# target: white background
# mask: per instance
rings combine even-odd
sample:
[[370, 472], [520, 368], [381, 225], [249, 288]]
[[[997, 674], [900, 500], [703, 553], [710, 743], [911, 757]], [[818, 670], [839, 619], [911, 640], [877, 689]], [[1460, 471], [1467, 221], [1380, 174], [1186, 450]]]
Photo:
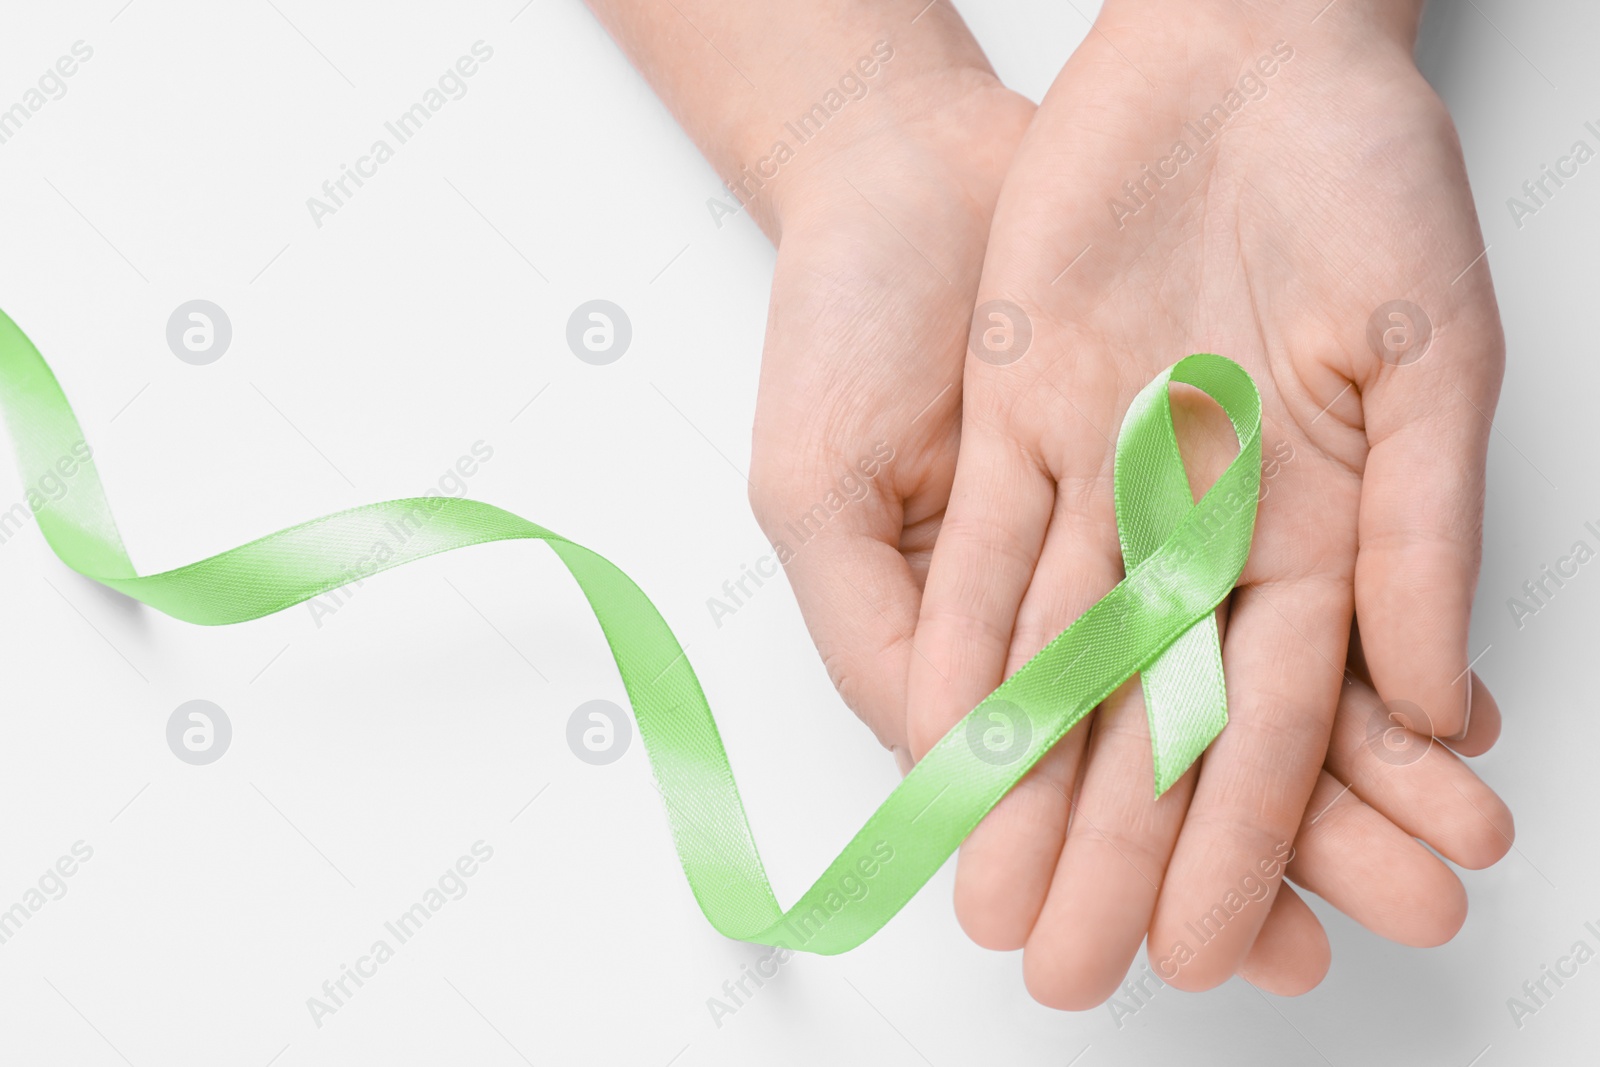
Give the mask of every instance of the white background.
[[[1519, 1031], [1505, 1002], [1600, 920], [1594, 826], [1600, 729], [1588, 676], [1600, 634], [1600, 575], [1586, 570], [1519, 631], [1504, 602], [1600, 518], [1594, 463], [1594, 311], [1600, 160], [1519, 230], [1504, 201], [1600, 120], [1599, 11], [1578, 1], [1465, 0], [1432, 9], [1420, 55], [1460, 125], [1507, 329], [1511, 360], [1491, 456], [1487, 548], [1472, 647], [1507, 716], [1504, 741], [1479, 767], [1518, 815], [1517, 849], [1496, 869], [1466, 875], [1473, 912], [1455, 942], [1430, 952], [1390, 946], [1320, 906], [1336, 953], [1329, 980], [1304, 999], [1271, 1001], [1237, 980], [1205, 996], [1167, 990], [1119, 1028], [1105, 1009], [1069, 1016], [1034, 1006], [1021, 984], [1020, 959], [971, 947], [951, 917], [948, 868], [875, 940], [842, 958], [798, 958], [719, 1028], [705, 1002], [763, 950], [716, 936], [687, 893], [640, 746], [606, 768], [579, 763], [564, 742], [573, 707], [623, 694], [599, 633], [567, 575], [545, 550], [519, 542], [437, 557], [372, 581], [319, 629], [303, 606], [243, 627], [196, 629], [122, 600], [63, 569], [30, 526], [0, 547], [0, 646], [7, 685], [0, 748], [0, 909], [14, 902], [79, 839], [94, 856], [0, 951], [0, 1061], [39, 1064], [746, 1064], [1560, 1064], [1593, 1062], [1600, 962], [1590, 963]], [[0, 108], [81, 39], [94, 56], [0, 153], [0, 301], [50, 358], [85, 426], [136, 563], [146, 573], [191, 561], [296, 521], [361, 502], [421, 493], [480, 439], [495, 449], [469, 491], [603, 551], [638, 580], [686, 644], [719, 720], [780, 899], [792, 901], [897, 781], [891, 763], [836, 699], [781, 581], [716, 628], [704, 602], [767, 549], [745, 503], [749, 435], [772, 250], [746, 217], [713, 225], [717, 179], [577, 0], [409, 5], [103, 0], [83, 5], [7, 5], [0, 42]], [[1087, 28], [1070, 4], [985, 0], [962, 8], [1004, 78], [1036, 99]], [[481, 38], [495, 56], [339, 213], [314, 228], [304, 203]], [[479, 839], [495, 853], [454, 900], [319, 1029], [305, 1003]], [[220, 303], [233, 320], [233, 348], [207, 368], [179, 363], [164, 342], [167, 315], [196, 296]], [[590, 298], [615, 300], [632, 317], [633, 347], [610, 367], [581, 364], [564, 345], [567, 315]], [[189, 767], [166, 748], [167, 716], [197, 696], [227, 709], [233, 747], [213, 766]], [[0, 504], [23, 494], [5, 466]]]

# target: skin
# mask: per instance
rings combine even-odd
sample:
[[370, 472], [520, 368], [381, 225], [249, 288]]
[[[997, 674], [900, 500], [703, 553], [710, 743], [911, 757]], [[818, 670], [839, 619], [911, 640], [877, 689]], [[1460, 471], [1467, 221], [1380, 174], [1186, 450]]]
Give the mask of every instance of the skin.
[[[1231, 723], [1195, 768], [1159, 801], [1152, 798], [1149, 735], [1139, 687], [1132, 682], [1101, 707], [1090, 731], [1073, 731], [964, 843], [956, 882], [957, 915], [980, 945], [1025, 949], [1025, 979], [1041, 1002], [1071, 1009], [1099, 1003], [1116, 986], [1147, 932], [1151, 962], [1192, 953], [1170, 983], [1194, 991], [1218, 985], [1244, 965], [1268, 909], [1248, 908], [1200, 948], [1190, 927], [1325, 804], [1346, 804], [1336, 824], [1368, 840], [1369, 851], [1342, 877], [1301, 848], [1306, 883], [1337, 899], [1343, 877], [1388, 901], [1335, 900], [1387, 937], [1427, 945], [1452, 935], [1464, 911], [1459, 881], [1415, 844], [1382, 828], [1403, 813], [1345, 800], [1324, 762], [1342, 691], [1353, 615], [1367, 639], [1367, 665], [1382, 697], [1420, 706], [1423, 731], [1461, 737], [1463, 751], [1482, 750], [1499, 729], [1487, 690], [1468, 672], [1467, 629], [1479, 558], [1486, 445], [1503, 366], [1503, 339], [1461, 154], [1447, 113], [1411, 63], [1415, 5], [1343, 3], [1312, 26], [1317, 5], [1175, 5], [1113, 0], [1050, 90], [1013, 160], [995, 216], [978, 301], [1011, 300], [1032, 322], [1033, 346], [1015, 363], [967, 362], [959, 468], [922, 603], [909, 684], [909, 738], [916, 755], [1122, 576], [1111, 491], [1114, 430], [1137, 390], [1180, 354], [1223, 351], [1252, 371], [1263, 396], [1266, 449], [1294, 457], [1269, 483], [1250, 559], [1226, 610], [1223, 650]], [[1137, 212], [1110, 207], [1142, 164], [1170, 155], [1185, 117], [1202, 115], [1278, 44], [1287, 53], [1210, 146], [1147, 191]], [[1184, 392], [1177, 421], [1195, 489], [1209, 484], [1235, 450], [1225, 419], [1209, 401]], [[1421, 361], [1396, 366], [1366, 343], [1373, 309], [1400, 296], [1430, 310], [1434, 340]], [[1473, 856], [1486, 857], [1510, 824], [1502, 806], [1491, 805]], [[1429, 814], [1448, 822], [1462, 817], [1454, 789]], [[1297, 909], [1296, 928], [1316, 923]]]
[[[840, 0], [771, 7], [707, 0], [660, 5], [591, 0], [591, 6], [726, 181], [737, 183], [778, 137], [882, 39], [895, 49], [867, 86], [746, 205], [778, 247], [752, 449], [751, 504], [768, 537], [795, 550], [785, 567], [822, 658], [842, 696], [905, 768], [1011, 669], [1117, 581], [1116, 542], [1108, 511], [1075, 527], [1073, 556], [1023, 551], [1003, 531], [1026, 533], [1057, 488], [1033, 458], [1048, 451], [1060, 472], [1077, 463], [1086, 506], [1109, 452], [1062, 396], [1066, 394], [1111, 435], [1132, 392], [1172, 358], [1207, 347], [1183, 331], [1083, 346], [1099, 292], [1081, 288], [1047, 308], [1038, 287], [1059, 272], [1072, 225], [1092, 226], [1126, 166], [1097, 173], [1087, 148], [1098, 135], [1077, 104], [1097, 100], [1095, 114], [1169, 146], [1171, 116], [1198, 109], [1149, 94], [1118, 101], [1127, 79], [1084, 45], [1041, 110], [1001, 86], [954, 11], [941, 3], [926, 11]], [[1091, 763], [1081, 759], [1089, 729], [1077, 729], [982, 825], [961, 853], [957, 913], [979, 944], [1027, 950], [1029, 989], [1047, 1005], [1085, 1008], [1109, 996], [1151, 923], [1170, 845], [1194, 787], [1194, 773], [1170, 793], [1158, 818], [1138, 813], [1152, 780], [1135, 689], [1098, 711]], [[1384, 936], [1419, 945], [1445, 939], [1465, 914], [1460, 883], [1415, 837], [1464, 866], [1489, 864], [1509, 847], [1510, 815], [1450, 751], [1389, 722], [1367, 688], [1327, 686], [1315, 679], [1315, 719], [1293, 748], [1294, 768], [1263, 770], [1278, 841], [1295, 843], [1289, 874]], [[1213, 984], [1218, 960], [1270, 992], [1298, 993], [1316, 984], [1328, 968], [1328, 940], [1304, 902], [1274, 876], [1271, 897], [1245, 911], [1200, 963], [1185, 964], [1172, 981], [1188, 989]], [[966, 355], [973, 304], [1002, 291], [1036, 316], [1036, 349], [1006, 377]], [[1239, 357], [1278, 399], [1233, 289], [1201, 321], [1212, 348]], [[895, 453], [852, 502], [801, 545], [787, 529], [883, 444]], [[1230, 453], [1194, 404], [1184, 451], [1198, 475], [1219, 471]], [[1028, 457], [1035, 476], [998, 482], [989, 517], [976, 511], [983, 472], [996, 453]], [[1318, 444], [1309, 440], [1270, 492], [1291, 500], [1324, 471]], [[1192, 873], [1170, 912], [1189, 920], [1211, 908], [1220, 871]], [[1095, 272], [1108, 288], [1152, 291], [1136, 254]], [[1199, 64], [1170, 76], [1172, 95], [1216, 96], [1214, 67]], [[1095, 771], [1092, 815], [1074, 821], [1070, 866], [1065, 841], [1080, 767]], [[1462, 751], [1482, 751], [1498, 732], [1498, 713], [1485, 693]], [[1152, 221], [1143, 240], [1168, 262], [1188, 237]], [[1108, 892], [1046, 907], [1057, 885], [1118, 887], [1128, 908]], [[997, 565], [1008, 569], [1009, 615], [982, 593]], [[1130, 833], [1115, 808], [1119, 789], [1155, 835]], [[1423, 754], [1402, 764], [1367, 738], [1387, 726], [1398, 750]], [[1105, 819], [1119, 852], [1089, 843], [1089, 819]], [[1325, 420], [1353, 444], [1351, 413], [1336, 403]], [[1241, 763], [1222, 820], [1248, 801]], [[1176, 192], [1162, 208], [1176, 216], [1205, 207]], [[1343, 663], [1349, 611], [1325, 653]], [[1108, 159], [1155, 158], [1120, 143]], [[1240, 314], [1232, 333], [1215, 331], [1226, 311]], [[1234, 831], [1237, 856], [1259, 843]], [[1118, 47], [1133, 48], [1136, 34], [1118, 27]]]

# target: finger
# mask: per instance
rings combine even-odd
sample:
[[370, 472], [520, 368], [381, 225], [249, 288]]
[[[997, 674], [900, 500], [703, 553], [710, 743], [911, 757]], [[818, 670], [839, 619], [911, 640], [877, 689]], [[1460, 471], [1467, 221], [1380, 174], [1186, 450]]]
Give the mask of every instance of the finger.
[[[1472, 712], [1467, 717], [1467, 733], [1459, 737], [1445, 737], [1444, 742], [1462, 755], [1481, 755], [1493, 748], [1501, 733], [1501, 711], [1490, 690], [1475, 671], [1466, 676], [1472, 681]], [[1366, 654], [1362, 647], [1362, 633], [1358, 624], [1350, 626], [1350, 648], [1349, 671], [1371, 688], [1373, 684], [1373, 674], [1366, 664]], [[1409, 702], [1396, 702], [1409, 715], [1414, 712], [1417, 721], [1405, 724], [1410, 729], [1436, 737], [1434, 726], [1423, 711]]]
[[1349, 629], [1348, 587], [1338, 575], [1314, 574], [1310, 577], [1244, 587], [1234, 592], [1223, 656], [1229, 703], [1229, 723], [1204, 756], [1201, 773], [1170, 865], [1151, 931], [1152, 952], [1192, 954], [1177, 981], [1186, 990], [1213, 988], [1235, 973], [1257, 935], [1267, 909], [1247, 906], [1238, 889], [1245, 877], [1265, 878], [1272, 893], [1282, 872], [1282, 856], [1294, 839], [1324, 756], [1341, 680]]
[[[989, 814], [962, 845], [956, 873], [955, 908], [964, 930], [980, 946], [1005, 951], [1023, 948], [1044, 904], [1066, 836], [1077, 771], [1089, 731], [1086, 723], [1068, 733]], [[1035, 575], [1020, 606], [1003, 675], [1011, 675], [1118, 581], [1121, 574], [1108, 485], [1104, 497], [1076, 505], [1071, 495], [1059, 493]]]
[[1363, 409], [1370, 448], [1364, 468], [1360, 513], [1360, 544], [1355, 574], [1356, 607], [1374, 685], [1385, 701], [1406, 700], [1421, 706], [1439, 737], [1457, 737], [1466, 730], [1471, 711], [1469, 620], [1481, 555], [1485, 457], [1499, 381], [1503, 346], [1490, 298], [1487, 311], [1462, 311], [1453, 331], [1467, 339], [1451, 347], [1442, 335], [1418, 362], [1386, 368], [1365, 392]]
[[1486, 753], [1498, 741], [1502, 727], [1502, 716], [1497, 703], [1492, 694], [1475, 672], [1468, 672], [1471, 686], [1471, 710], [1466, 733], [1458, 738], [1449, 738], [1445, 740], [1454, 751], [1464, 756], [1477, 756]]
[[[1472, 712], [1468, 719], [1467, 733], [1459, 737], [1444, 739], [1453, 750], [1464, 756], [1484, 755], [1497, 742], [1502, 728], [1502, 716], [1496, 700], [1478, 675], [1473, 672], [1469, 675], [1472, 687], [1471, 706]], [[1360, 642], [1359, 627], [1353, 627], [1348, 670], [1371, 688], [1373, 680]], [[1407, 723], [1407, 727], [1434, 737], [1436, 732], [1420, 708], [1415, 708], [1417, 722]], [[1408, 713], [1415, 705], [1405, 704]]]
[[1152, 797], [1153, 763], [1141, 685], [1130, 680], [1097, 710], [1087, 756], [1080, 772], [1082, 785], [1048, 894], [1025, 950], [1024, 975], [1030, 994], [1041, 1003], [1063, 1010], [1082, 1010], [1101, 1003], [1115, 990], [1144, 940], [1194, 781], [1193, 770], [1158, 799]]
[[918, 759], [1001, 682], [1018, 607], [1035, 570], [1054, 500], [1054, 485], [1047, 475], [1012, 442], [981, 429], [964, 435], [950, 502], [934, 551], [918, 619], [908, 681], [907, 730], [913, 757]]
[[752, 476], [765, 490], [752, 492], [753, 509], [774, 549], [740, 570], [712, 601], [712, 615], [719, 629], [768, 582], [776, 578], [780, 564], [786, 573], [812, 638], [839, 694], [887, 748], [905, 747], [905, 682], [920, 591], [915, 574], [895, 541], [901, 527], [898, 505], [874, 493], [832, 512], [825, 500], [838, 500], [838, 477], [808, 483], [791, 476], [764, 476], [759, 469]]
[[1447, 942], [1459, 930], [1466, 917], [1466, 894], [1457, 876], [1431, 852], [1366, 803], [1355, 792], [1325, 772], [1319, 778], [1289, 864], [1289, 876], [1373, 932], [1394, 941], [1417, 947], [1429, 947]]
[[1300, 996], [1316, 987], [1326, 975], [1331, 961], [1331, 950], [1325, 930], [1310, 908], [1291, 885], [1281, 885], [1260, 932], [1238, 973], [1240, 977], [1264, 992], [1280, 996]]
[[1046, 899], [1067, 832], [1072, 795], [1082, 763], [1088, 731], [1086, 722], [1066, 736], [1027, 773], [961, 845], [958, 857], [954, 901], [957, 918], [968, 937], [979, 946], [998, 951], [1013, 951], [1025, 947]]
[[1429, 736], [1410, 731], [1365, 683], [1357, 682], [1343, 689], [1325, 766], [1340, 781], [1347, 784], [1360, 799], [1406, 834], [1419, 838], [1455, 864], [1478, 870], [1500, 860], [1510, 848], [1515, 832], [1511, 814], [1499, 797], [1450, 750]]
[[[1154, 770], [1147, 712], [1140, 683], [1125, 685], [1097, 711], [1066, 838], [1047, 897], [1025, 951], [1024, 972], [1031, 994], [1043, 1003], [1062, 1008], [1081, 1008], [1102, 1002], [1116, 986], [1146, 935], [1196, 777], [1192, 771], [1157, 799], [1151, 792]], [[1172, 398], [1175, 430], [1185, 457], [1192, 490], [1203, 491], [1227, 463], [1232, 426], [1210, 400], [1182, 391]], [[1105, 567], [1115, 574], [1114, 546], [1118, 543], [1110, 478], [1093, 480], [1082, 449], [1064, 450], [1062, 485], [1090, 485], [1099, 491], [1088, 515], [1100, 517], [1100, 525], [1084, 531], [1109, 554]], [[1035, 587], [1060, 579], [1042, 563], [1035, 577]], [[1217, 625], [1225, 629], [1226, 611], [1219, 611]]]
[[[1031, 996], [1049, 1006], [1076, 1011], [1094, 1005], [1111, 995], [1146, 935], [1196, 777], [1191, 770], [1158, 799], [1150, 791], [1154, 770], [1146, 706], [1140, 681], [1129, 681], [1097, 710], [1065, 841], [1045, 901], [1026, 947], [1024, 974]], [[1052, 573], [1042, 563], [1036, 583], [1051, 584]], [[1223, 612], [1217, 624], [1225, 630]]]
[[[838, 689], [884, 744], [905, 749], [905, 682], [926, 557], [954, 475], [970, 299], [976, 288], [985, 237], [952, 231], [944, 250], [952, 257], [952, 273], [905, 269], [894, 228], [871, 202], [852, 192], [820, 225], [798, 226], [785, 239], [774, 271], [751, 454], [750, 501], [774, 551], [752, 565], [770, 571], [772, 558], [785, 565], [808, 627]], [[724, 607], [741, 608], [753, 581], [741, 571], [736, 588], [721, 591]], [[856, 234], [842, 257], [837, 234]]]

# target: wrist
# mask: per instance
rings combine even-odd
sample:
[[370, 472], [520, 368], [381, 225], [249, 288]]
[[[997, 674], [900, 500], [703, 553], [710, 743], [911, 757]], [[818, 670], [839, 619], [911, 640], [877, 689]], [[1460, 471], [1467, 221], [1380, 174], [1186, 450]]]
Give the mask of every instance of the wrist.
[[679, 0], [665, 4], [641, 4], [633, 0], [587, 0], [592, 9], [728, 185], [731, 201], [748, 208], [770, 235], [777, 236], [777, 205], [804, 174], [827, 171], [832, 160], [863, 144], [890, 141], [923, 103], [916, 98], [927, 87], [994, 78], [982, 52], [950, 4], [933, 4], [913, 17], [859, 0], [812, 0], [803, 4], [759, 4], [730, 0]]
[[1328, 40], [1355, 47], [1389, 43], [1409, 52], [1414, 46], [1425, 0], [1293, 0], [1105, 0], [1098, 23], [1119, 26], [1158, 26], [1167, 34], [1260, 43], [1283, 39], [1297, 46]]
[[[974, 209], [962, 215], [989, 217], [1013, 153], [1035, 111], [1032, 103], [1002, 86], [990, 70], [964, 66], [895, 72], [862, 101], [857, 114], [833, 118], [822, 134], [799, 144], [794, 135], [786, 139], [795, 150], [774, 178], [747, 182], [739, 194], [775, 244], [786, 227], [858, 209], [863, 197], [874, 206], [893, 205], [905, 213], [939, 213], [954, 201]], [[783, 133], [795, 133], [797, 126], [790, 121]]]
[[895, 182], [895, 194], [916, 201], [918, 187], [992, 203], [1005, 167], [1031, 116], [1033, 105], [1003, 87], [974, 48], [973, 56], [935, 57], [898, 46], [882, 36], [866, 46], [832, 78], [813, 79], [790, 94], [788, 103], [752, 114], [721, 151], [709, 153], [730, 194], [776, 243], [787, 224], [827, 213], [830, 205], [843, 205]]

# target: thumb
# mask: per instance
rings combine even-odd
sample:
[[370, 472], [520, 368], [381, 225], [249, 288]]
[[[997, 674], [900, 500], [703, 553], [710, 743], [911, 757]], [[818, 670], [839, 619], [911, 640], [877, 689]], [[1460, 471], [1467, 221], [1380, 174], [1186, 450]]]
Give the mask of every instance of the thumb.
[[1443, 329], [1424, 360], [1387, 368], [1363, 399], [1370, 448], [1365, 466], [1360, 511], [1360, 542], [1354, 589], [1363, 649], [1374, 684], [1385, 702], [1404, 700], [1420, 707], [1426, 720], [1414, 728], [1442, 738], [1461, 736], [1469, 726], [1474, 686], [1468, 630], [1481, 552], [1486, 454], [1503, 363], [1503, 341], [1491, 306], [1461, 312], [1453, 330]]
[[904, 752], [906, 679], [921, 591], [920, 581], [900, 549], [901, 505], [888, 491], [889, 476], [884, 468], [894, 460], [893, 449], [881, 443], [850, 464], [841, 462], [835, 479], [764, 476], [759, 459], [752, 474], [751, 502], [753, 510], [788, 577], [809, 632], [832, 681], [844, 701], [887, 748]]

